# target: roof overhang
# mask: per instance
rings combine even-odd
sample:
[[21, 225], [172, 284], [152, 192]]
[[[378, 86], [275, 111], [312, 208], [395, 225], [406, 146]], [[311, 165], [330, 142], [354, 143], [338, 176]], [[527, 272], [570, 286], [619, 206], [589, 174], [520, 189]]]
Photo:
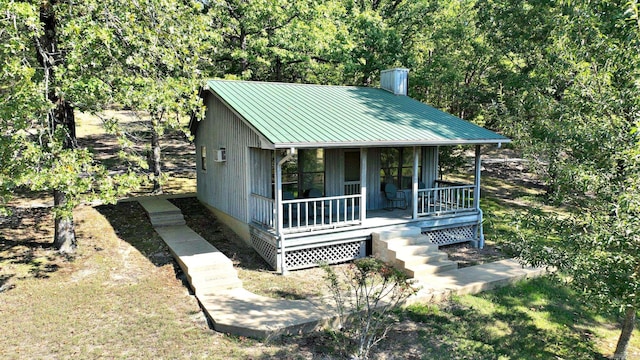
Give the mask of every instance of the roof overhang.
[[399, 147], [422, 146], [446, 146], [469, 145], [494, 145], [499, 146], [502, 144], [510, 143], [511, 139], [506, 138], [502, 139], [470, 140], [427, 141], [379, 141], [373, 142], [369, 141], [363, 142], [356, 141], [350, 142], [331, 142], [321, 143], [317, 142], [313, 143], [291, 143], [273, 144], [273, 149], [306, 148], [352, 148], [356, 147], [360, 148], [375, 147]]

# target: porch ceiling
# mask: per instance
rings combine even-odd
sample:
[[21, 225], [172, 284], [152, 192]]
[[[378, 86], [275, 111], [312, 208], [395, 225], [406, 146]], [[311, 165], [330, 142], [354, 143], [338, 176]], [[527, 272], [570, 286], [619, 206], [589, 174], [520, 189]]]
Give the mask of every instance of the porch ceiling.
[[227, 105], [275, 148], [304, 147], [351, 147], [480, 144], [494, 144], [510, 142], [508, 138], [405, 96], [398, 96], [384, 90], [375, 88], [238, 81], [212, 80], [207, 83], [208, 89], [222, 99]]

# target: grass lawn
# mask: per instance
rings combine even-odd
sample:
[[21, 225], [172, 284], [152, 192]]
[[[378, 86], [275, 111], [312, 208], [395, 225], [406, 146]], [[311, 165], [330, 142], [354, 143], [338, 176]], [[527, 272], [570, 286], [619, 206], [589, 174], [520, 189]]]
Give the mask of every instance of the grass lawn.
[[[137, 202], [129, 202], [95, 207], [81, 206], [75, 212], [79, 250], [73, 257], [62, 257], [50, 248], [53, 221], [46, 194], [22, 194], [12, 205], [13, 216], [0, 218], [0, 333], [0, 359], [75, 358], [166, 359], [338, 359], [341, 355], [328, 332], [285, 337], [264, 342], [217, 333], [209, 328], [195, 298], [189, 293], [182, 280], [183, 276]], [[398, 311], [398, 321], [385, 339], [373, 352], [372, 359], [600, 359], [612, 353], [619, 333], [617, 317], [599, 315], [587, 304], [580, 303], [573, 292], [547, 279], [535, 279], [478, 295], [458, 297], [444, 303], [414, 305]], [[274, 274], [250, 248], [243, 246], [203, 208], [184, 199], [175, 201], [184, 211], [190, 226], [232, 258], [248, 289], [268, 296], [296, 299], [325, 293], [320, 270], [293, 272], [287, 278]], [[499, 248], [499, 238], [513, 236], [507, 215], [536, 203], [536, 189], [524, 183], [508, 180], [490, 173], [483, 177], [483, 203], [486, 217], [485, 230], [489, 247]], [[178, 178], [168, 183], [169, 192], [192, 191], [194, 184], [192, 173], [182, 171], [190, 150], [181, 150], [180, 139], [176, 138], [167, 144], [167, 154], [174, 154], [167, 171]], [[640, 338], [636, 329], [629, 352], [629, 359], [640, 359]], [[96, 143], [112, 144], [108, 136], [90, 131], [85, 137], [98, 136]]]
[[[76, 212], [80, 250], [74, 258], [62, 258], [48, 248], [50, 214], [47, 209], [26, 209], [21, 222], [0, 222], [0, 312], [2, 333], [12, 335], [0, 337], [1, 358], [18, 359], [47, 358], [113, 358], [302, 359], [341, 358], [330, 337], [324, 332], [278, 339], [266, 343], [217, 333], [209, 329], [194, 298], [190, 296], [167, 250], [136, 203], [122, 203], [114, 206], [80, 207]], [[401, 312], [399, 321], [372, 356], [376, 359], [598, 359], [612, 352], [619, 332], [615, 318], [598, 316], [588, 305], [579, 303], [570, 291], [544, 279], [536, 279], [479, 295], [459, 297], [442, 304], [414, 305]], [[640, 358], [640, 339], [636, 331], [632, 339], [630, 358]], [[316, 282], [313, 287], [296, 291], [316, 292], [321, 286]], [[278, 288], [279, 284], [267, 283], [264, 288]]]

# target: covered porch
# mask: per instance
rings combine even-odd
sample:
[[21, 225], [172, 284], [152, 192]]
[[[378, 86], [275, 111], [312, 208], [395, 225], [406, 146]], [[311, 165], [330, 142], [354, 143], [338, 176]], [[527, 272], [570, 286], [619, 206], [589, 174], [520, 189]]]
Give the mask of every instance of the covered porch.
[[[270, 178], [271, 186], [265, 187], [264, 183], [258, 183], [257, 179], [268, 179], [264, 174], [255, 178], [249, 198], [251, 241], [255, 249], [277, 270], [282, 271], [314, 266], [322, 262], [332, 263], [350, 260], [367, 255], [367, 243], [373, 231], [397, 227], [416, 226], [431, 237], [433, 242], [442, 245], [473, 240], [477, 246], [483, 247], [482, 225], [482, 213], [479, 202], [480, 192], [480, 145], [475, 146], [475, 167], [473, 183], [455, 183], [438, 180], [438, 147], [410, 146], [410, 167], [404, 169], [399, 165], [397, 184], [405, 185], [393, 190], [397, 194], [385, 194], [385, 184], [388, 179], [379, 165], [384, 154], [380, 149], [360, 148], [358, 152], [358, 164], [346, 162], [342, 170], [336, 165], [338, 161], [330, 156], [323, 156], [323, 182], [310, 180], [298, 187], [298, 191], [292, 191], [286, 173], [287, 163], [295, 157], [299, 150], [294, 148], [287, 149], [286, 153], [274, 151], [271, 160], [273, 165]], [[302, 179], [306, 174], [301, 172], [297, 179]], [[354, 179], [353, 173], [355, 168], [358, 178]]]

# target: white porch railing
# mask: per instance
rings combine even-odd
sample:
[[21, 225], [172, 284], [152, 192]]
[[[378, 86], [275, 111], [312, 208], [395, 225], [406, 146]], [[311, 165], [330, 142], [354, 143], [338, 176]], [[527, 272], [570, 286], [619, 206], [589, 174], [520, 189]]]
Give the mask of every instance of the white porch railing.
[[275, 200], [271, 198], [252, 193], [250, 198], [251, 220], [254, 222], [269, 228], [275, 228], [275, 215], [274, 208]]
[[360, 185], [360, 181], [345, 181], [344, 184], [344, 193], [345, 195], [349, 195], [360, 194], [361, 190]]
[[359, 206], [361, 197], [360, 193], [353, 195], [335, 196], [327, 197], [287, 200], [283, 200], [283, 231], [286, 233], [317, 230], [342, 226], [361, 225]]
[[449, 214], [464, 211], [475, 210], [473, 197], [474, 197], [475, 185], [457, 185], [455, 186], [446, 186], [423, 189], [419, 189], [417, 194], [418, 216], [423, 216], [437, 214]]

